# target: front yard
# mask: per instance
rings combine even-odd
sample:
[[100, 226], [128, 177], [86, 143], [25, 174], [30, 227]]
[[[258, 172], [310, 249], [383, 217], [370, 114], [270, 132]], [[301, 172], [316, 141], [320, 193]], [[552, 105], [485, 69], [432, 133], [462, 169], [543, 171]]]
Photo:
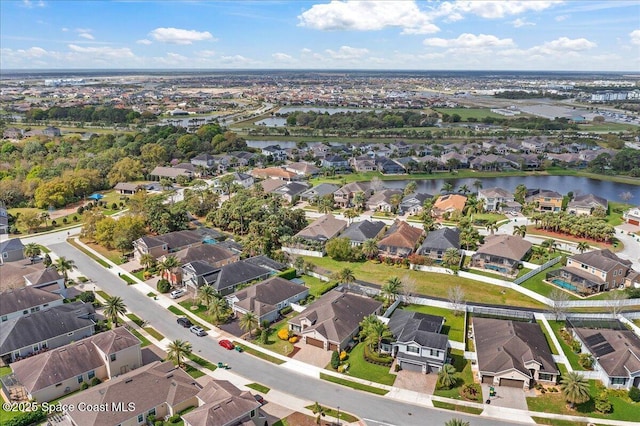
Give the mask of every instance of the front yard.
[[288, 323], [286, 322], [298, 314], [294, 312], [278, 322], [271, 325], [268, 336], [268, 340], [266, 344], [261, 342], [259, 336], [251, 342], [271, 351], [275, 352], [281, 355], [288, 356], [294, 349], [294, 345], [287, 340], [283, 340], [278, 337], [278, 332], [282, 329], [288, 329]]
[[434, 391], [434, 395], [459, 400], [465, 400], [460, 394], [460, 391], [463, 385], [466, 384], [474, 383], [473, 373], [471, 369], [471, 362], [464, 358], [462, 350], [451, 350], [450, 355], [452, 359], [451, 362], [456, 369], [455, 377], [457, 378], [456, 385], [450, 389], [437, 389]]
[[443, 334], [447, 334], [449, 339], [460, 342], [464, 342], [465, 340], [464, 332], [465, 324], [464, 325], [465, 318], [464, 314], [456, 316], [453, 311], [443, 308], [421, 305], [409, 305], [401, 309], [433, 315], [441, 316], [445, 318], [445, 322], [443, 328]]
[[[364, 358], [364, 343], [358, 343], [349, 353], [348, 360], [344, 361], [349, 364], [349, 366], [347, 375], [374, 382], [392, 386], [397, 376], [389, 373], [391, 367], [369, 363]], [[330, 365], [326, 368], [331, 369]]]

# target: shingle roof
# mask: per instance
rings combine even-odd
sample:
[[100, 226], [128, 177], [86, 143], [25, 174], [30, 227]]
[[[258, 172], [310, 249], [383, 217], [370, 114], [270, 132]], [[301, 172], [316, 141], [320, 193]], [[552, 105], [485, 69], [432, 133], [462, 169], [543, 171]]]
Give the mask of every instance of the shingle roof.
[[6, 315], [10, 313], [19, 312], [26, 310], [32, 307], [38, 306], [53, 302], [61, 299], [60, 295], [52, 293], [29, 286], [10, 290], [0, 293], [0, 315]]
[[275, 271], [284, 270], [287, 266], [286, 264], [278, 262], [270, 258], [265, 255], [259, 255], [245, 259], [244, 258], [244, 262], [247, 263]]
[[37, 285], [49, 283], [57, 281], [64, 278], [54, 267], [50, 267], [45, 269], [28, 274], [23, 277], [27, 280], [31, 285]]
[[558, 370], [544, 335], [538, 324], [515, 321], [476, 317], [472, 320], [479, 368], [481, 372], [498, 374], [512, 369], [516, 369], [526, 376], [531, 377], [529, 370], [524, 366], [526, 362], [535, 361], [541, 364], [541, 372], [558, 374]]
[[257, 409], [261, 406], [248, 391], [241, 391], [228, 381], [216, 380], [212, 380], [198, 393], [198, 397], [205, 404], [182, 416], [190, 425], [205, 426], [216, 426], [232, 424], [237, 424], [235, 422], [245, 420], [242, 418], [252, 411]]
[[[610, 377], [629, 377], [630, 373], [636, 372], [640, 371], [640, 338], [631, 331], [627, 330], [597, 329], [585, 328], [574, 328], [574, 330], [592, 354], [597, 357], [598, 362]], [[607, 343], [611, 349], [600, 352], [600, 348]], [[600, 338], [594, 338], [597, 334]], [[596, 353], [601, 353], [601, 355], [596, 355]]]
[[339, 187], [333, 184], [325, 183], [318, 185], [308, 189], [302, 193], [302, 197], [322, 197], [329, 194], [333, 194]]
[[11, 251], [24, 250], [24, 246], [20, 239], [18, 238], [13, 238], [3, 241], [0, 242], [0, 253], [7, 252]]
[[621, 264], [629, 268], [632, 264], [632, 262], [628, 260], [624, 260], [620, 258], [608, 249], [604, 249], [602, 250], [592, 251], [574, 255], [571, 259], [581, 263], [586, 264], [600, 270], [609, 271], [617, 267]]
[[368, 239], [374, 238], [385, 228], [385, 223], [381, 221], [375, 221], [365, 220], [360, 222], [355, 222], [348, 226], [342, 234], [342, 238], [347, 238], [351, 241], [359, 242], [363, 242]]
[[483, 196], [487, 198], [508, 198], [513, 199], [514, 195], [510, 192], [502, 188], [498, 187], [494, 187], [490, 188], [485, 188], [478, 190], [478, 194]]
[[486, 254], [513, 260], [521, 260], [532, 247], [532, 243], [523, 239], [522, 237], [509, 235], [491, 235], [486, 237], [485, 238], [485, 243], [477, 250], [477, 254]]
[[567, 207], [570, 208], [582, 207], [583, 208], [591, 208], [599, 206], [606, 209], [608, 205], [608, 201], [604, 198], [597, 196], [593, 194], [586, 194], [584, 195], [576, 196], [573, 200], [569, 202]]
[[467, 200], [467, 197], [462, 195], [456, 194], [449, 194], [440, 196], [435, 202], [434, 205], [434, 209], [442, 211], [454, 210], [461, 211], [463, 210]]
[[222, 266], [218, 271], [212, 273], [212, 277], [207, 279], [218, 291], [235, 286], [240, 283], [252, 281], [260, 278], [270, 273], [270, 270], [244, 261], [237, 262]]
[[391, 332], [399, 343], [415, 342], [421, 346], [445, 350], [448, 346], [448, 336], [440, 333], [445, 318], [438, 316], [397, 309], [391, 317], [388, 325]]
[[378, 246], [381, 247], [397, 247], [414, 249], [423, 232], [421, 229], [414, 227], [403, 221], [396, 220], [386, 233], [384, 237], [379, 241]]
[[315, 221], [299, 232], [296, 236], [310, 239], [323, 240], [327, 240], [332, 238], [335, 236], [346, 227], [347, 223], [346, 221], [338, 219], [334, 216], [330, 214], [327, 214], [315, 220]]
[[186, 248], [172, 254], [182, 264], [190, 263], [196, 260], [213, 264], [235, 256], [237, 254], [217, 244], [203, 244], [198, 246]]
[[445, 250], [452, 248], [460, 249], [460, 230], [456, 228], [441, 228], [430, 232], [429, 232], [426, 237], [421, 246], [421, 251], [426, 249]]
[[279, 277], [274, 277], [246, 288], [233, 294], [239, 300], [234, 304], [248, 311], [252, 311], [259, 315], [263, 315], [276, 309], [276, 305], [284, 301], [301, 293], [308, 291], [308, 288], [304, 286]]

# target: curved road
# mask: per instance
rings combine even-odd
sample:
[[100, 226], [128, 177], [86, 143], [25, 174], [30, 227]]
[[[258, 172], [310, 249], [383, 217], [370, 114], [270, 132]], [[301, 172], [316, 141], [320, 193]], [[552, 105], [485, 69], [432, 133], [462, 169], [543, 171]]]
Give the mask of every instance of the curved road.
[[344, 410], [365, 419], [372, 425], [380, 425], [417, 426], [443, 424], [452, 418], [463, 418], [475, 425], [513, 424], [514, 423], [484, 417], [472, 416], [414, 405], [351, 389], [307, 376], [248, 355], [222, 349], [212, 336], [198, 338], [177, 324], [175, 315], [171, 313], [132, 286], [128, 286], [116, 275], [116, 271], [103, 268], [89, 257], [66, 242], [58, 242], [67, 236], [55, 233], [41, 239], [50, 242], [49, 248], [58, 255], [74, 260], [79, 271], [111, 296], [119, 296], [124, 299], [129, 310], [148, 322], [169, 340], [181, 339], [188, 340], [193, 344], [193, 352], [213, 362], [224, 361], [231, 365], [234, 372], [283, 392], [334, 407], [340, 406]]

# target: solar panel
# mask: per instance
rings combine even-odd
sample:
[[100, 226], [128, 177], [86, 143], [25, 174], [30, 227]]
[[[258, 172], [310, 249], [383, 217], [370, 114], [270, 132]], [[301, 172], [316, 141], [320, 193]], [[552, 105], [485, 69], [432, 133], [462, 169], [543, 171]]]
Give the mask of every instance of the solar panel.
[[588, 337], [585, 339], [587, 344], [592, 347], [598, 344], [606, 341], [606, 340], [602, 335], [601, 333], [597, 333]]
[[594, 349], [594, 354], [596, 357], [600, 357], [610, 353], [614, 352], [614, 349], [609, 343], [605, 343]]

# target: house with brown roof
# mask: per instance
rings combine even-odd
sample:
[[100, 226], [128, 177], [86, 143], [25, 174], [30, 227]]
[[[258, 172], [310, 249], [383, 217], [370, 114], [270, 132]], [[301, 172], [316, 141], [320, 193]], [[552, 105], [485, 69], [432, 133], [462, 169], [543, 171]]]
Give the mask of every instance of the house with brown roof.
[[121, 409], [111, 409], [107, 411], [91, 410], [66, 410], [64, 413], [72, 426], [109, 426], [120, 425], [124, 426], [144, 424], [149, 416], [159, 419], [176, 414], [190, 407], [198, 406], [198, 394], [202, 388], [194, 379], [181, 369], [176, 367], [170, 362], [161, 362], [157, 361], [125, 374], [115, 377], [108, 381], [61, 400], [62, 406], [73, 407], [78, 407], [83, 404], [90, 406], [119, 407]]
[[60, 295], [36, 288], [27, 286], [22, 288], [6, 290], [0, 293], [0, 322], [2, 323], [11, 319], [37, 312], [52, 307], [62, 305], [64, 299]]
[[262, 426], [267, 424], [266, 418], [260, 411], [260, 404], [249, 391], [242, 391], [228, 381], [220, 380], [212, 380], [196, 395], [199, 407], [182, 416], [185, 426], [225, 426], [229, 425], [248, 426]]
[[66, 297], [66, 289], [64, 281], [64, 276], [57, 271], [54, 267], [49, 267], [47, 268], [30, 273], [24, 276], [25, 285], [40, 289], [52, 293], [60, 294]]
[[172, 180], [176, 180], [178, 176], [183, 176], [189, 179], [193, 178], [193, 172], [184, 168], [172, 167], [157, 166], [151, 171], [150, 176], [153, 178], [157, 178], [158, 180], [164, 178]]
[[439, 196], [437, 200], [434, 202], [432, 211], [437, 217], [441, 217], [445, 213], [462, 212], [465, 206], [467, 200], [466, 196], [458, 194], [448, 194]]
[[324, 242], [338, 235], [347, 225], [347, 221], [341, 220], [330, 214], [325, 214], [300, 231], [294, 236], [300, 238]]
[[142, 365], [141, 342], [123, 326], [90, 337], [16, 362], [11, 365], [14, 377], [24, 389], [29, 400], [36, 400], [40, 402], [50, 401], [81, 388], [83, 383], [89, 383], [96, 378], [102, 381], [138, 368]]
[[304, 162], [295, 162], [289, 164], [285, 166], [285, 170], [296, 174], [303, 177], [312, 177], [316, 176], [320, 174], [321, 169], [312, 164]]
[[502, 188], [496, 187], [491, 188], [485, 188], [479, 189], [477, 198], [483, 201], [483, 207], [485, 211], [502, 211], [504, 206], [508, 203], [515, 203], [514, 194]]
[[608, 207], [608, 201], [604, 198], [592, 194], [578, 195], [568, 203], [566, 211], [571, 214], [580, 215], [591, 215], [595, 210], [600, 210], [606, 214]]
[[527, 195], [525, 199], [525, 202], [534, 204], [537, 211], [544, 212], [557, 212], [561, 211], [562, 207], [563, 196], [556, 191], [541, 189], [532, 189], [527, 191]]
[[378, 243], [379, 252], [381, 256], [397, 258], [405, 258], [414, 252], [423, 234], [423, 230], [419, 228], [414, 227], [406, 222], [398, 220], [396, 220], [387, 231], [382, 239]]
[[546, 339], [539, 325], [534, 323], [489, 318], [473, 317], [473, 331], [480, 381], [491, 385], [513, 387], [524, 389], [530, 389], [538, 382], [550, 384], [555, 384], [560, 374]]
[[629, 287], [633, 282], [637, 282], [637, 272], [632, 269], [632, 261], [622, 259], [606, 248], [574, 255], [568, 258], [566, 266], [548, 273], [546, 279], [558, 286], [583, 294], [591, 294], [621, 287]]
[[279, 277], [273, 277], [261, 282], [236, 292], [226, 297], [236, 317], [240, 317], [246, 313], [251, 312], [258, 318], [258, 324], [264, 321], [273, 322], [278, 319], [280, 310], [307, 297], [309, 293], [309, 289], [305, 286]]
[[196, 231], [188, 230], [183, 230], [155, 236], [144, 236], [138, 239], [133, 242], [135, 259], [139, 260], [143, 254], [150, 254], [157, 258], [170, 253], [174, 253], [189, 247], [200, 246], [203, 242], [203, 236]]
[[356, 193], [362, 193], [365, 201], [374, 193], [369, 182], [352, 182], [347, 184], [346, 184], [334, 192], [334, 201], [337, 206], [341, 208], [347, 208], [353, 206], [353, 198]]
[[380, 302], [368, 297], [332, 290], [316, 300], [302, 312], [288, 322], [290, 330], [300, 336], [304, 343], [331, 351], [340, 351], [346, 348], [359, 331], [361, 321], [366, 317], [373, 314], [378, 314], [382, 306]]
[[254, 178], [269, 179], [281, 179], [287, 181], [299, 180], [302, 177], [294, 172], [288, 171], [282, 168], [278, 167], [269, 167], [267, 168], [255, 168], [249, 172]]
[[145, 185], [138, 183], [120, 182], [115, 185], [114, 189], [122, 195], [132, 195], [141, 190], [145, 189]]
[[490, 235], [486, 237], [483, 245], [472, 256], [471, 263], [471, 267], [476, 268], [489, 270], [504, 275], [516, 275], [521, 262], [529, 252], [533, 244], [518, 236], [500, 234], [500, 235]]
[[581, 352], [591, 354], [593, 359], [593, 370], [599, 374], [599, 378], [606, 387], [618, 389], [629, 389], [633, 387], [640, 388], [640, 338], [618, 321], [612, 328], [604, 328], [599, 324], [589, 328], [589, 324], [581, 324], [577, 327], [570, 321], [571, 331], [575, 339], [581, 343]]

